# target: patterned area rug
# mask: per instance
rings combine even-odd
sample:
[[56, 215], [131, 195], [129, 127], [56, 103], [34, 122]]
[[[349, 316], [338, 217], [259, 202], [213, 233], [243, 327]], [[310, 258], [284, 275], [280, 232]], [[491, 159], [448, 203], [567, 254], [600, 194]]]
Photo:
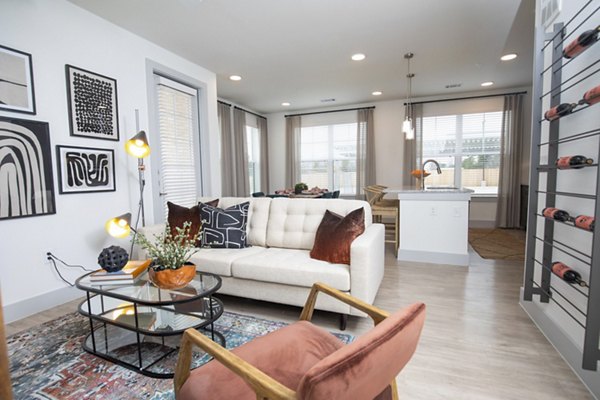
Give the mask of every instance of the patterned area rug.
[[[174, 399], [171, 379], [152, 379], [94, 356], [82, 350], [81, 343], [89, 333], [89, 321], [77, 313], [73, 313], [7, 338], [14, 395], [15, 399], [66, 399], [70, 400], [89, 399], [149, 399], [153, 400]], [[273, 321], [229, 312], [225, 312], [215, 323], [215, 328], [224, 335], [228, 348], [233, 348], [287, 325], [286, 323]], [[355, 338], [350, 334], [332, 333], [345, 343], [349, 343]]]
[[489, 259], [505, 260], [524, 261], [525, 257], [526, 231], [517, 229], [483, 229], [469, 228], [469, 243], [473, 248], [482, 258]]

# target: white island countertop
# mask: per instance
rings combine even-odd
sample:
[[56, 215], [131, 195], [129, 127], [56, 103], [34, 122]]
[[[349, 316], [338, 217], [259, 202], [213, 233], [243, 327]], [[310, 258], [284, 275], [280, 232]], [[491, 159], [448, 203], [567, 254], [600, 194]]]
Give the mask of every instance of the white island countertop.
[[412, 187], [398, 188], [389, 188], [384, 190], [385, 193], [395, 195], [401, 200], [419, 200], [442, 201], [469, 201], [474, 191], [466, 188], [459, 188], [440, 186], [431, 186], [423, 190], [419, 188]]

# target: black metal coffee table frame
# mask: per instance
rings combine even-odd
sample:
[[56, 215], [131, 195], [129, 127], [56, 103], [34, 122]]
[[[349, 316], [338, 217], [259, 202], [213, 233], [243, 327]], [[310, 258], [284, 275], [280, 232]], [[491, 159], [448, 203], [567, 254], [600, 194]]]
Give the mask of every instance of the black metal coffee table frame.
[[[76, 286], [86, 292], [86, 299], [79, 304], [78, 312], [89, 319], [90, 333], [82, 343], [83, 349], [87, 352], [129, 369], [154, 378], [173, 378], [173, 372], [155, 372], [150, 369], [179, 349], [179, 340], [174, 336], [181, 335], [188, 327], [204, 331], [223, 346], [227, 345], [224, 336], [214, 329], [214, 323], [223, 313], [223, 303], [212, 295], [221, 287], [221, 279], [218, 275], [198, 272], [193, 283], [184, 291], [164, 291], [171, 299], [163, 299], [163, 291], [157, 289], [143, 276], [136, 284], [124, 286], [92, 286], [89, 281], [89, 273], [76, 280]], [[151, 309], [147, 314], [160, 313], [174, 318], [186, 319], [190, 320], [175, 329], [169, 326], [164, 329], [157, 328], [147, 329], [141, 325], [140, 315], [145, 313], [139, 309]], [[122, 345], [110, 350], [111, 335], [118, 336], [135, 336], [135, 340], [125, 339]], [[123, 314], [125, 310], [132, 311], [132, 323], [121, 323], [110, 315]], [[137, 298], [125, 293], [134, 290], [150, 292], [155, 295], [154, 299]], [[202, 285], [206, 277], [214, 281], [210, 287], [199, 292], [192, 284], [197, 283]], [[202, 312], [194, 312], [180, 308], [189, 308], [190, 304], [204, 304]], [[162, 350], [150, 360], [146, 360], [145, 349], [149, 352], [158, 347]], [[129, 357], [120, 356], [116, 353], [122, 349], [129, 349]], [[115, 300], [127, 302], [114, 307]], [[189, 289], [196, 290], [197, 294], [189, 295]], [[186, 298], [173, 300], [173, 295]], [[172, 343], [167, 345], [165, 340], [170, 338]], [[143, 340], [149, 338], [161, 341]]]

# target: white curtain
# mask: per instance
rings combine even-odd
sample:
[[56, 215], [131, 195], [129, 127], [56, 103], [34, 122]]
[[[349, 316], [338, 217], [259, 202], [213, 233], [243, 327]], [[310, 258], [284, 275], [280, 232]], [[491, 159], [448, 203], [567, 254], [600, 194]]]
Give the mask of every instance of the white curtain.
[[376, 174], [374, 148], [374, 128], [373, 117], [374, 111], [371, 107], [370, 109], [358, 109], [357, 132], [357, 155], [356, 194], [357, 198], [361, 196], [363, 187], [375, 184]]
[[248, 165], [248, 155], [246, 131], [246, 112], [234, 107], [234, 121], [233, 123], [234, 141], [233, 145], [235, 162], [234, 179], [235, 183], [233, 195], [239, 197], [246, 197], [250, 195], [250, 189]]
[[[422, 144], [423, 136], [422, 132], [423, 112], [423, 104], [411, 104], [408, 112], [412, 122], [415, 135], [415, 139], [406, 139], [404, 133], [400, 132], [403, 137], [404, 147], [403, 145], [402, 180], [403, 186], [407, 187], [411, 187], [417, 184], [414, 177], [411, 175], [411, 171], [415, 169], [419, 169], [422, 161]], [[406, 111], [407, 106], [405, 106]]]
[[300, 181], [300, 144], [301, 122], [301, 116], [288, 116], [286, 119], [286, 187], [292, 187]]
[[501, 152], [496, 219], [496, 226], [503, 228], [520, 228], [520, 184], [521, 150], [524, 117], [523, 112], [523, 94], [515, 94], [504, 96], [504, 105], [501, 138]]
[[258, 128], [260, 139], [260, 176], [261, 190], [265, 193], [269, 193], [269, 179], [268, 146], [268, 135], [267, 120], [266, 118], [258, 117], [257, 120]]
[[233, 172], [235, 168], [233, 154], [233, 132], [231, 128], [231, 106], [223, 103], [218, 103], [218, 114], [221, 139], [221, 190], [222, 196], [233, 196], [235, 191], [235, 184]]

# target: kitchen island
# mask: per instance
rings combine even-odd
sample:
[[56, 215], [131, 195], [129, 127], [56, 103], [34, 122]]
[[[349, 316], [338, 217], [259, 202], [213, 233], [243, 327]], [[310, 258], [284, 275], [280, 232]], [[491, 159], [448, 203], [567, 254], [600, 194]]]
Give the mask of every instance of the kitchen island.
[[423, 190], [412, 188], [387, 189], [383, 192], [396, 196], [399, 200], [399, 237], [398, 260], [465, 266], [469, 266], [468, 239], [469, 205], [473, 190], [462, 188], [440, 187], [429, 187]]

